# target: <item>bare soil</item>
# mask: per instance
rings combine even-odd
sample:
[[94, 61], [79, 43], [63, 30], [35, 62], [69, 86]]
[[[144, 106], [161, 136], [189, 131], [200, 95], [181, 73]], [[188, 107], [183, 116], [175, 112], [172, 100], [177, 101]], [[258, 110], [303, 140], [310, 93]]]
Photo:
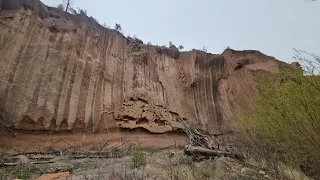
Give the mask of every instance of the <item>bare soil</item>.
[[2, 131], [0, 134], [0, 152], [12, 154], [31, 152], [65, 151], [71, 150], [74, 151], [81, 151], [83, 152], [94, 149], [104, 150], [104, 148], [109, 148], [131, 144], [137, 147], [145, 149], [161, 149], [171, 147], [183, 147], [185, 143], [185, 136], [181, 134], [151, 134], [146, 132], [128, 131], [115, 132], [95, 134], [91, 133], [38, 133], [11, 131], [12, 132]]
[[[43, 179], [52, 180], [44, 176], [53, 175], [62, 172], [66, 172], [70, 173], [70, 178], [61, 178], [59, 179], [80, 180], [101, 180], [110, 179], [119, 180], [146, 179], [163, 180], [167, 179], [176, 180], [193, 180], [204, 179], [231, 180], [241, 179], [245, 180], [250, 179], [276, 179], [267, 172], [251, 167], [247, 167], [242, 163], [234, 159], [223, 157], [219, 157], [202, 160], [198, 157], [192, 157], [184, 155], [182, 150], [178, 148], [169, 148], [164, 150], [152, 151], [142, 151], [145, 155], [146, 165], [138, 168], [133, 167], [133, 155], [127, 152], [127, 147], [122, 147], [124, 154], [118, 157], [109, 158], [98, 157], [92, 158], [89, 151], [86, 156], [80, 156], [80, 153], [70, 152], [61, 155], [43, 154], [28, 154], [19, 159], [28, 159], [31, 161], [25, 162], [21, 162], [16, 166], [5, 166], [0, 169], [0, 179], [12, 179], [16, 178], [23, 179], [35, 179], [41, 176]], [[8, 157], [4, 161], [11, 161]], [[48, 163], [39, 163], [44, 161]]]

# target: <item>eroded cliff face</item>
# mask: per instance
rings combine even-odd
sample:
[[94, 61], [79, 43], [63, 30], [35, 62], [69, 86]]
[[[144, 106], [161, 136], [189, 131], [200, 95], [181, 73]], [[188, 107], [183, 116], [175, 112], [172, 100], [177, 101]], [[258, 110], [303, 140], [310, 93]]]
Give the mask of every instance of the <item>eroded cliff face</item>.
[[179, 52], [174, 48], [163, 48], [142, 44], [138, 40], [126, 38], [117, 31], [104, 28], [91, 19], [82, 14], [72, 15], [44, 6], [40, 1], [22, 0], [1, 0], [0, 25], [0, 104], [1, 124], [8, 126], [26, 130], [50, 130], [61, 131], [65, 130], [102, 132], [109, 129], [128, 128], [143, 128], [151, 132], [160, 133], [175, 131], [180, 128], [179, 118], [183, 118], [199, 128], [215, 134], [228, 132], [234, 129], [237, 106], [249, 107], [254, 100], [251, 85], [251, 72], [262, 70], [274, 73], [278, 68], [278, 64], [275, 59], [256, 51], [236, 51], [228, 49], [220, 55], [211, 54], [195, 50], [187, 52]]

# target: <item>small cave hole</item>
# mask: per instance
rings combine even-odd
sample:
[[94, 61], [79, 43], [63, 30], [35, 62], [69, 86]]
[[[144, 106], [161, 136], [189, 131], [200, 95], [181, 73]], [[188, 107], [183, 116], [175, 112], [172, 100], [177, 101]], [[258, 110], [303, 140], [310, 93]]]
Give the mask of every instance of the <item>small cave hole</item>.
[[131, 116], [125, 115], [124, 114], [123, 119], [130, 120], [132, 120], [133, 121], [137, 119]]
[[165, 126], [166, 125], [165, 121], [157, 120], [155, 120], [155, 123], [159, 125], [157, 126]]
[[144, 117], [142, 118], [137, 121], [136, 120], [136, 125], [148, 124], [149, 122], [149, 120]]

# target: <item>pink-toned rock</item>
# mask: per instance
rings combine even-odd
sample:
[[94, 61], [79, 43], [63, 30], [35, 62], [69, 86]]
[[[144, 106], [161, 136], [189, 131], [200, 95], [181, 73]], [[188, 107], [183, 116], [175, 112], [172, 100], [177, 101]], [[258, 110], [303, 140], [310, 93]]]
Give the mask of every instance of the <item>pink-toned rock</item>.
[[154, 133], [161, 133], [175, 131], [180, 128], [179, 118], [183, 117], [199, 129], [205, 130], [213, 134], [219, 134], [232, 131], [235, 127], [235, 117], [238, 107], [250, 108], [254, 99], [252, 85], [252, 71], [277, 71], [278, 61], [257, 51], [237, 51], [229, 49], [221, 54], [213, 54], [195, 50], [187, 52], [179, 52], [176, 47], [162, 48], [150, 45], [137, 44], [129, 40], [117, 31], [104, 28], [93, 20], [83, 15], [72, 15], [44, 5], [38, 0], [31, 1], [27, 0], [14, 1], [10, 0], [0, 0], [1, 11], [0, 16], [0, 110], [1, 124], [19, 129], [37, 131], [49, 130], [58, 131], [72, 130], [82, 132], [86, 130], [106, 132], [106, 128], [124, 128], [135, 129], [142, 128]]

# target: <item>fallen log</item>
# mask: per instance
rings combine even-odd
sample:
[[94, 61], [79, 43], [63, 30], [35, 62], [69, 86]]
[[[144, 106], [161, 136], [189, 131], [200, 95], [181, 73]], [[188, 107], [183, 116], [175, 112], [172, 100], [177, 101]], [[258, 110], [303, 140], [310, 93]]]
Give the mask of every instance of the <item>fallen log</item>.
[[3, 166], [17, 166], [19, 164], [17, 163], [2, 163], [1, 165], [0, 163], [0, 167]]
[[[53, 163], [57, 162], [53, 160], [51, 161], [36, 161], [28, 163], [29, 164], [46, 164]], [[1, 165], [0, 163], [0, 167], [3, 166], [17, 166], [22, 164], [20, 163], [2, 163]]]
[[201, 147], [197, 147], [188, 145], [185, 148], [185, 154], [190, 155], [195, 155], [212, 156], [223, 156], [230, 157], [241, 158], [241, 156], [237, 154], [229, 152], [213, 150]]

